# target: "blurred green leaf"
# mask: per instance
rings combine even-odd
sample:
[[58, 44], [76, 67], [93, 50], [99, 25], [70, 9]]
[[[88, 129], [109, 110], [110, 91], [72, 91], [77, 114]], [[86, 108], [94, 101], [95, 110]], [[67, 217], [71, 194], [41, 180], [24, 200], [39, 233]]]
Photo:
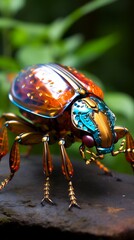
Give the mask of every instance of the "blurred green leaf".
[[6, 75], [4, 72], [1, 72], [0, 75], [0, 94], [1, 98], [0, 105], [0, 115], [4, 112], [9, 108], [8, 99], [8, 98], [7, 94], [4, 94], [8, 92], [10, 88], [10, 84], [7, 80]]
[[62, 58], [67, 55], [69, 54], [69, 52], [75, 51], [75, 49], [79, 47], [83, 40], [80, 35], [76, 35], [74, 36], [66, 38], [68, 39], [57, 41], [59, 42], [53, 42], [53, 44], [47, 43], [42, 44], [37, 42], [28, 44], [26, 44], [18, 50], [16, 56], [21, 65], [28, 65], [36, 63], [40, 63], [57, 62], [62, 63]]
[[1, 16], [0, 21], [0, 28], [5, 30], [5, 29], [9, 28], [7, 29], [14, 27], [18, 24], [18, 20], [17, 22], [16, 20], [4, 17], [2, 18]]
[[33, 31], [28, 32], [26, 31], [27, 29], [22, 28], [18, 28], [14, 30], [13, 30], [10, 35], [10, 39], [13, 47], [17, 48], [21, 48], [21, 47], [29, 44], [31, 45], [35, 43], [40, 43], [42, 44], [43, 37], [41, 33], [40, 33], [38, 28], [38, 31], [31, 32]]
[[[84, 39], [82, 35], [80, 34], [75, 34], [77, 35], [73, 35], [69, 37], [64, 39], [63, 41], [64, 45], [63, 44], [64, 50], [64, 52], [67, 56], [70, 52], [71, 54], [73, 50], [73, 52], [76, 50], [83, 44], [84, 44]], [[61, 50], [61, 46], [60, 44], [60, 48]]]
[[107, 36], [102, 37], [98, 39], [93, 40], [86, 43], [85, 43], [74, 52], [71, 52], [73, 53], [66, 55], [64, 59], [62, 59], [63, 64], [67, 65], [71, 65], [77, 67], [81, 66], [81, 64], [85, 64], [86, 62], [90, 62], [95, 60], [103, 54], [109, 49], [119, 42], [119, 35], [115, 33], [114, 33]]
[[66, 17], [62, 19], [57, 19], [53, 22], [49, 28], [49, 35], [52, 41], [54, 41], [60, 39], [71, 26], [79, 19], [85, 15], [103, 7], [116, 1], [118, 0], [94, 0], [96, 1], [89, 2], [77, 9], [70, 14]]
[[25, 3], [25, 0], [17, 0], [19, 1], [15, 0], [0, 0], [0, 10], [2, 14], [7, 16], [8, 15], [12, 15], [19, 11], [20, 9], [24, 7]]
[[16, 25], [13, 32], [14, 35], [13, 35], [15, 38], [20, 31], [21, 35], [24, 33], [30, 41], [28, 42], [32, 41], [33, 43], [34, 38], [43, 39], [47, 39], [48, 37], [48, 29], [49, 27], [45, 24], [36, 23], [32, 23], [17, 21]]
[[25, 32], [25, 34], [29, 35], [33, 34], [31, 35], [38, 36], [42, 36], [42, 35], [47, 38], [48, 38], [48, 27], [49, 29], [48, 25], [39, 23], [38, 24], [36, 23], [30, 23], [21, 21], [11, 18], [5, 17], [1, 17], [0, 20], [0, 28], [3, 29], [7, 29], [12, 28], [12, 30], [14, 30], [18, 31], [18, 34], [20, 30], [21, 31]]
[[9, 71], [11, 72], [12, 71], [18, 71], [20, 68], [16, 60], [12, 58], [1, 56], [0, 57], [0, 69], [3, 70], [10, 72]]
[[130, 96], [124, 93], [120, 92], [107, 92], [109, 93], [105, 93], [105, 100], [107, 104], [112, 110], [116, 115], [116, 113], [122, 115], [122, 117], [126, 118], [126, 119], [130, 120], [134, 118], [134, 99]]
[[51, 46], [47, 45], [38, 45], [34, 46], [28, 45], [19, 49], [16, 55], [16, 57], [22, 66], [30, 65], [40, 63], [45, 63], [52, 62], [54, 59], [54, 55], [53, 57], [54, 52]]

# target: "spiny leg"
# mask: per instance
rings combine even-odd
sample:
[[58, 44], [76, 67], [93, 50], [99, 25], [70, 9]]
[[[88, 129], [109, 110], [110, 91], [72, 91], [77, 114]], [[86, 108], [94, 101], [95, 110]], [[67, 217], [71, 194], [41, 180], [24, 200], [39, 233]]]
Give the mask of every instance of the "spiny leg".
[[[104, 171], [104, 175], [105, 174], [109, 176], [112, 176], [112, 173], [111, 172], [105, 165], [101, 163], [98, 159], [103, 159], [104, 157], [105, 156], [96, 154], [93, 152], [89, 150], [87, 150], [85, 151], [85, 146], [86, 145], [82, 144], [79, 149], [81, 155], [87, 165], [88, 165], [92, 162], [94, 162], [98, 167]], [[87, 159], [85, 152], [87, 153], [90, 154], [90, 158]]]
[[102, 174], [109, 176], [113, 176], [112, 172], [103, 164], [98, 160], [96, 158], [95, 162], [98, 167], [105, 172]]
[[24, 126], [25, 126], [25, 129], [28, 125], [30, 128], [34, 128], [35, 129], [36, 128], [32, 122], [28, 121], [24, 118], [12, 113], [5, 113], [1, 115], [0, 119], [4, 120], [3, 121], [3, 123], [7, 121], [16, 121]]
[[74, 190], [73, 185], [71, 179], [73, 175], [73, 167], [71, 162], [67, 154], [65, 147], [64, 148], [65, 142], [64, 138], [62, 138], [59, 142], [60, 149], [62, 158], [62, 171], [66, 178], [68, 182], [68, 187], [69, 197], [70, 201], [69, 210], [73, 207], [77, 207], [80, 208], [80, 207], [77, 203]]
[[125, 153], [126, 160], [131, 164], [131, 165], [134, 172], [134, 140], [132, 136], [128, 130], [127, 128], [126, 128], [115, 126], [115, 128], [114, 128], [117, 135], [118, 140], [119, 139], [125, 137], [127, 138], [123, 139], [122, 139], [119, 149], [117, 151], [113, 151], [112, 154], [114, 156], [118, 155], [120, 153]]
[[[13, 177], [15, 173], [18, 169], [20, 164], [20, 157], [18, 144], [16, 140], [15, 140], [13, 144], [10, 152], [9, 161], [10, 173], [8, 177], [3, 180], [0, 184], [0, 190], [1, 190], [6, 187], [6, 186]], [[0, 159], [8, 153], [8, 141], [7, 128], [4, 123], [5, 121], [5, 119], [3, 115], [0, 119]]]
[[20, 159], [19, 146], [18, 141], [15, 140], [13, 144], [10, 152], [9, 161], [10, 171], [10, 175], [6, 178], [0, 183], [0, 189], [1, 191], [4, 187], [5, 189], [5, 187], [13, 177], [15, 173], [19, 168], [20, 164]]
[[44, 143], [43, 159], [43, 167], [45, 175], [44, 192], [44, 196], [41, 202], [41, 203], [44, 207], [45, 202], [52, 204], [54, 204], [50, 197], [50, 176], [53, 170], [52, 158], [51, 157], [48, 143], [49, 141], [49, 135], [45, 135], [42, 139], [43, 145]]
[[4, 127], [3, 126], [0, 130], [0, 161], [4, 155], [5, 156], [8, 152], [8, 142], [7, 129]]
[[95, 153], [88, 150], [85, 151], [90, 154], [91, 154], [91, 155], [90, 159], [86, 161], [86, 164], [89, 164], [91, 161], [95, 163], [100, 169], [104, 171], [104, 174], [108, 176], [112, 176], [112, 174], [110, 170], [102, 163], [97, 159], [103, 159], [104, 157], [104, 155], [100, 155], [96, 154]]
[[[13, 114], [4, 114], [0, 119], [0, 157], [2, 157], [8, 152], [7, 141], [8, 141], [7, 134], [7, 129], [16, 134], [18, 134], [12, 146], [10, 153], [9, 161], [10, 171], [10, 175], [5, 180], [1, 182], [0, 186], [0, 190], [2, 190], [8, 183], [13, 177], [15, 173], [19, 168], [20, 164], [20, 157], [19, 148], [19, 144], [26, 145], [31, 145], [39, 143], [41, 143], [42, 139], [42, 133], [38, 132], [35, 126], [32, 124], [17, 116]], [[8, 121], [4, 122], [4, 121], [8, 119]]]
[[26, 132], [30, 132], [35, 131], [35, 128], [33, 124], [29, 122], [28, 122], [24, 119], [12, 113], [4, 113], [0, 118], [0, 159], [5, 155], [8, 153], [8, 142], [7, 129], [11, 131], [13, 133], [18, 134], [16, 135]]
[[126, 144], [126, 139], [122, 139], [121, 144], [120, 142], [120, 146], [118, 150], [112, 152], [112, 155], [115, 156], [119, 154], [120, 153], [124, 153], [128, 150], [124, 149], [125, 142]]

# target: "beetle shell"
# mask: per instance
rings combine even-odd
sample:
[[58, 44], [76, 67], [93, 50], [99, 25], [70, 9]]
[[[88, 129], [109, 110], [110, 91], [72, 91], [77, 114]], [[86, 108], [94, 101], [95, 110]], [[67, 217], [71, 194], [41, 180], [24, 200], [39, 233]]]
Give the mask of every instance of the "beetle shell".
[[63, 66], [62, 65], [50, 63], [51, 64], [37, 64], [26, 68], [22, 70], [13, 82], [9, 96], [10, 100], [21, 109], [45, 118], [51, 118], [59, 116], [77, 96], [87, 93], [88, 94], [90, 93], [95, 95], [102, 99], [103, 99], [103, 93], [101, 89], [91, 80], [86, 77], [81, 73], [72, 68]]

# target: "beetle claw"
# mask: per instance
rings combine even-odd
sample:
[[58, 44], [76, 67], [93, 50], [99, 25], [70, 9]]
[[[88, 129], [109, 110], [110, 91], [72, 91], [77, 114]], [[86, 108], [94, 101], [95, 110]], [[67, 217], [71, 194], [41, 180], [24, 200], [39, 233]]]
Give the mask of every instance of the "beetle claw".
[[41, 201], [41, 205], [44, 206], [46, 202], [47, 203], [51, 205], [57, 205], [49, 198], [43, 198]]
[[70, 200], [70, 204], [68, 209], [70, 210], [73, 206], [74, 207], [80, 208], [80, 207], [77, 203], [75, 195], [74, 190], [72, 183], [72, 181], [69, 181], [68, 185], [69, 183], [69, 190], [68, 188]]
[[73, 206], [74, 207], [80, 209], [82, 208], [78, 205], [80, 204], [77, 204], [77, 202], [71, 202], [68, 208], [68, 210], [71, 210]]

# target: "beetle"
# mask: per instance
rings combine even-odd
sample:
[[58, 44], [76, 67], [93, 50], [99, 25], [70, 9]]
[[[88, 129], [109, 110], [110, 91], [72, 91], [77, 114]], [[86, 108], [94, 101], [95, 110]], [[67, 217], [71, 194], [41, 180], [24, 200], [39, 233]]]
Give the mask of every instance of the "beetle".
[[[115, 126], [115, 115], [109, 108], [104, 101], [104, 94], [100, 87], [90, 79], [83, 74], [72, 67], [56, 63], [50, 63], [46, 64], [37, 64], [27, 67], [20, 71], [12, 83], [9, 95], [10, 101], [20, 109], [21, 116], [10, 113], [3, 113], [0, 119], [0, 159], [8, 153], [8, 136], [7, 129], [16, 135], [14, 142], [11, 147], [9, 158], [10, 173], [8, 177], [3, 180], [0, 185], [0, 191], [10, 182], [20, 165], [20, 159], [19, 144], [33, 146], [31, 145], [43, 143], [43, 170], [45, 175], [44, 190], [44, 194], [41, 202], [43, 206], [46, 202], [54, 204], [50, 197], [50, 177], [53, 170], [53, 163], [49, 147], [50, 144], [58, 143], [61, 153], [62, 167], [62, 171], [68, 183], [69, 201], [69, 209], [73, 207], [80, 207], [77, 202], [72, 182], [73, 170], [73, 166], [67, 153], [66, 148], [71, 146], [75, 142], [80, 142], [79, 152], [86, 164], [94, 162], [107, 174], [111, 174], [110, 170], [101, 163], [101, 159], [103, 159], [105, 154], [110, 153], [114, 156], [124, 152], [127, 159], [134, 170], [134, 141], [132, 136], [129, 132], [127, 128], [119, 126]], [[114, 147], [117, 141], [122, 138], [119, 149], [115, 151]], [[95, 147], [95, 152], [91, 149]]]

